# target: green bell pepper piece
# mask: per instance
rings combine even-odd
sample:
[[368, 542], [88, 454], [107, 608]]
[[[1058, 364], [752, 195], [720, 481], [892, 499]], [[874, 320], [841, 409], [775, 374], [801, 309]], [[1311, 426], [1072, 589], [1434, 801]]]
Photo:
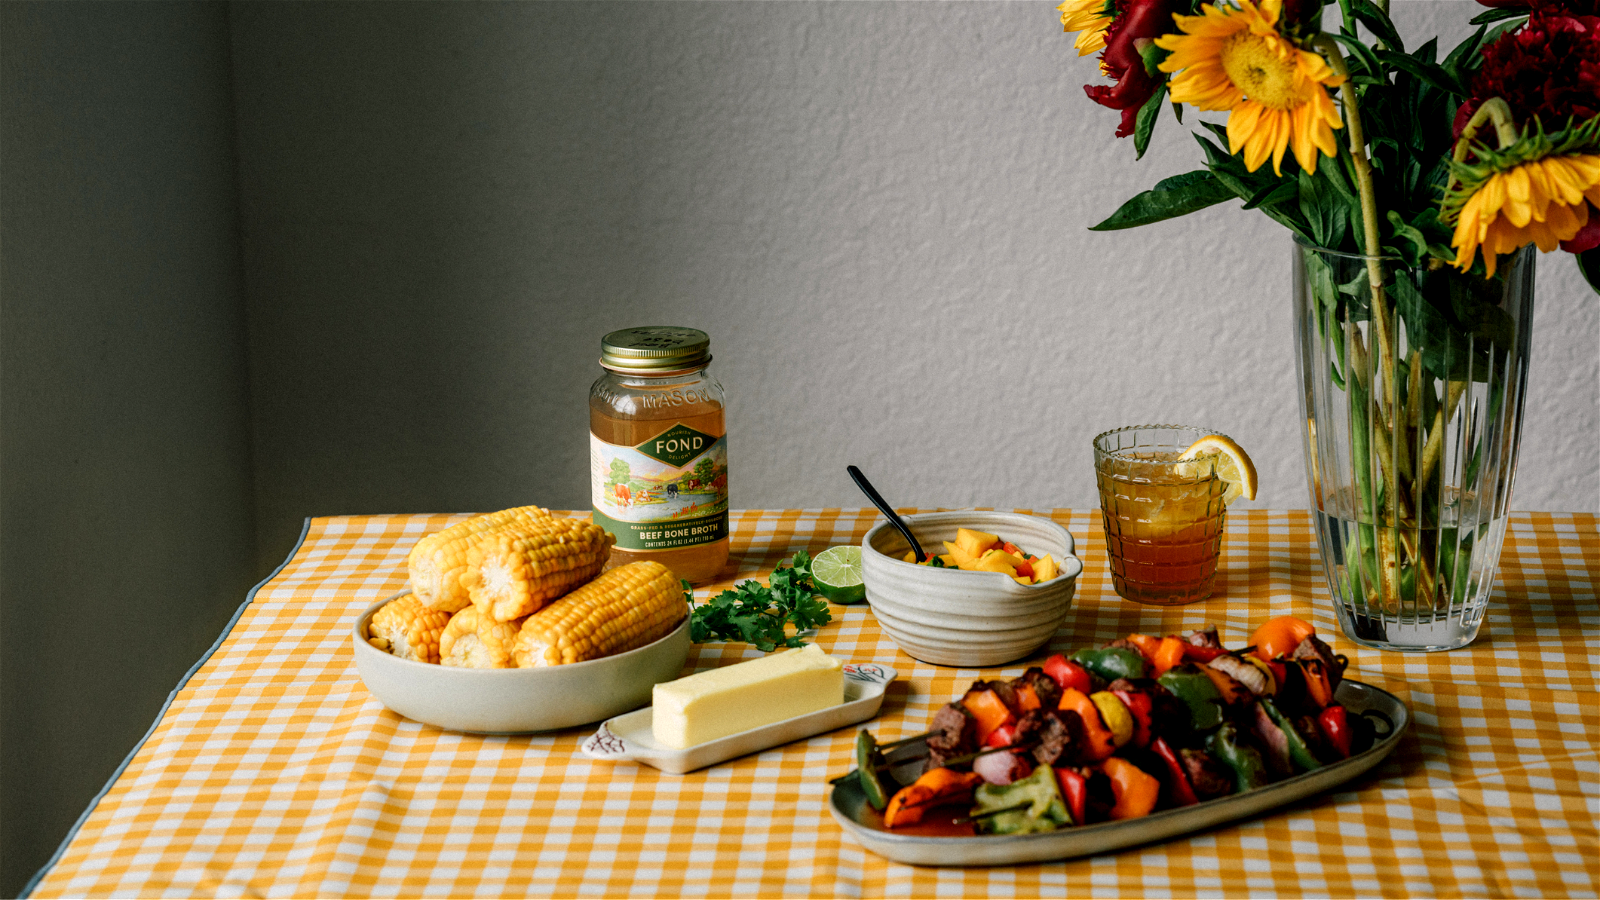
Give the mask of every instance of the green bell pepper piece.
[[1207, 739], [1207, 749], [1233, 771], [1235, 777], [1236, 793], [1242, 793], [1266, 785], [1268, 781], [1265, 764], [1258, 752], [1240, 739], [1236, 725], [1227, 721]]
[[1217, 727], [1223, 722], [1223, 699], [1213, 680], [1192, 663], [1186, 663], [1168, 670], [1157, 681], [1190, 709], [1192, 727], [1198, 731], [1208, 731]]
[[876, 770], [882, 761], [876, 742], [865, 728], [859, 730], [855, 746], [858, 783], [870, 805], [876, 810], [882, 811], [887, 807], [888, 797]]
[[[974, 798], [976, 805], [972, 812], [975, 828], [981, 834], [1020, 834], [1052, 831], [1072, 823], [1052, 767], [1040, 765], [1029, 777], [1004, 786], [983, 784], [975, 789]], [[991, 810], [1005, 810], [988, 816], [981, 815]], [[1007, 809], [1027, 804], [1025, 808]]]
[[1281, 712], [1270, 698], [1262, 698], [1257, 701], [1262, 705], [1271, 720], [1282, 732], [1286, 738], [1291, 762], [1302, 771], [1309, 771], [1323, 767], [1311, 751], [1308, 745], [1290, 721]]
[[1123, 647], [1078, 650], [1069, 659], [1108, 682], [1121, 678], [1134, 679], [1143, 677], [1145, 673], [1145, 662], [1143, 656], [1136, 651]]

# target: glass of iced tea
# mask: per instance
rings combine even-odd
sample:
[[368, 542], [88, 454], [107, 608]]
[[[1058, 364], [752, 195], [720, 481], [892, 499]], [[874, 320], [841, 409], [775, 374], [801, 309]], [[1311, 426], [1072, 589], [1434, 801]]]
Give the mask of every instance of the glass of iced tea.
[[1217, 432], [1187, 426], [1145, 425], [1117, 429], [1098, 435], [1094, 441], [1096, 474], [1115, 592], [1125, 599], [1145, 604], [1178, 605], [1204, 600], [1212, 593], [1226, 513], [1226, 484], [1217, 474], [1218, 455], [1206, 453], [1182, 462], [1179, 457], [1199, 439]]

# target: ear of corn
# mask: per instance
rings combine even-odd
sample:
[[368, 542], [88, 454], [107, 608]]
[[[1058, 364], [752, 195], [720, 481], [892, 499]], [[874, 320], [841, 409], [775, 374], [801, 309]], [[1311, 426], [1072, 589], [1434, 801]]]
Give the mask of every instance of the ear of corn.
[[501, 622], [521, 619], [598, 575], [608, 559], [615, 537], [598, 526], [580, 519], [550, 518], [520, 520], [478, 535], [467, 549], [467, 567], [460, 579], [481, 616]]
[[512, 650], [523, 621], [499, 622], [484, 619], [475, 607], [470, 606], [454, 614], [444, 631], [440, 641], [441, 664], [448, 666], [475, 668], [514, 668], [515, 664]]
[[368, 642], [379, 649], [405, 659], [436, 664], [440, 662], [440, 639], [451, 618], [450, 613], [426, 608], [413, 593], [394, 599], [379, 609], [369, 621]]
[[518, 667], [541, 667], [580, 662], [639, 648], [668, 634], [689, 614], [682, 587], [675, 574], [657, 562], [637, 562], [612, 569], [529, 617], [523, 625], [513, 648]]
[[525, 506], [474, 517], [422, 538], [413, 548], [407, 558], [412, 590], [423, 606], [453, 614], [471, 603], [469, 592], [459, 579], [468, 566], [468, 549], [481, 534], [501, 528], [554, 517], [547, 510], [534, 506]]

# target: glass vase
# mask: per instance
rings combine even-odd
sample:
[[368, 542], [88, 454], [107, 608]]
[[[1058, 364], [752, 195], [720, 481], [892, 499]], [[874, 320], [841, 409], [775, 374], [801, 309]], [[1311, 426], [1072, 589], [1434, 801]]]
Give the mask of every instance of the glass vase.
[[1432, 651], [1458, 648], [1475, 640], [1487, 609], [1505, 531], [1522, 423], [1533, 305], [1534, 247], [1503, 256], [1493, 279], [1461, 273], [1452, 267], [1409, 267], [1397, 258], [1363, 256], [1312, 247], [1296, 239], [1294, 250], [1295, 323], [1308, 481], [1318, 543], [1343, 632], [1357, 644], [1383, 649]]

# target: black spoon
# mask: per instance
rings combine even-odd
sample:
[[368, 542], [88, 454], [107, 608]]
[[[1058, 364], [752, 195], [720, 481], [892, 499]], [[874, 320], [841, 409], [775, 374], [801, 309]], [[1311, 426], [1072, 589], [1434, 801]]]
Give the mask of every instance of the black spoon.
[[907, 540], [915, 553], [918, 563], [929, 558], [903, 519], [887, 503], [857, 467], [851, 464], [846, 469], [856, 484], [873, 504]]

